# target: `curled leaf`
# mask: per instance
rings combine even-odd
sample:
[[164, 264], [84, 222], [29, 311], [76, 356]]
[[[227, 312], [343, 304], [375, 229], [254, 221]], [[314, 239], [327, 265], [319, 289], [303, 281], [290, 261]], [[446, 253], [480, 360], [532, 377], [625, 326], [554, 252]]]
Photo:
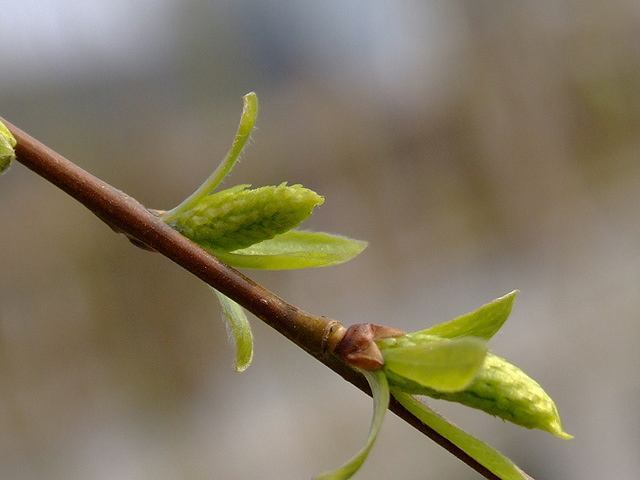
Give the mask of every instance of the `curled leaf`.
[[5, 125], [0, 121], [0, 174], [4, 173], [8, 169], [15, 157], [14, 147], [15, 147], [17, 143], [14, 137]]
[[234, 344], [235, 350], [235, 363], [234, 367], [237, 372], [241, 372], [247, 369], [251, 363], [253, 356], [253, 338], [251, 328], [245, 313], [242, 307], [232, 300], [216, 290], [212, 288], [216, 295], [221, 305], [227, 331], [230, 338]]
[[520, 470], [511, 460], [489, 445], [477, 439], [454, 425], [430, 408], [409, 394], [393, 389], [392, 393], [396, 400], [423, 423], [450, 441], [502, 480], [526, 480], [530, 478]]
[[208, 181], [206, 193], [211, 193], [224, 179], [231, 171], [240, 158], [242, 152], [248, 141], [256, 123], [258, 112], [258, 98], [255, 92], [250, 92], [243, 97], [243, 109], [238, 127], [231, 147], [222, 161], [210, 177]]
[[384, 417], [388, 407], [390, 396], [388, 383], [385, 374], [380, 370], [372, 372], [359, 370], [365, 377], [371, 389], [374, 403], [373, 413], [368, 436], [365, 444], [359, 452], [338, 469], [318, 475], [314, 480], [345, 480], [350, 478], [359, 470], [369, 454], [374, 444], [383, 422]]
[[479, 339], [468, 337], [453, 340], [443, 339], [437, 339], [410, 346], [399, 346], [380, 348], [384, 358], [384, 369], [392, 385], [399, 387], [406, 385], [407, 381], [441, 392], [456, 392], [464, 389], [471, 383], [483, 364], [487, 351], [485, 342]]
[[438, 324], [429, 328], [408, 334], [410, 335], [431, 335], [446, 338], [455, 338], [467, 336], [479, 337], [488, 340], [499, 330], [507, 319], [511, 312], [513, 304], [518, 293], [518, 289], [488, 303], [473, 311], [446, 322]]
[[244, 248], [259, 242], [270, 239], [295, 227], [307, 218], [315, 207], [323, 203], [324, 199], [314, 192], [299, 185], [288, 185], [284, 183], [277, 186], [268, 186], [252, 189], [245, 185], [235, 187], [209, 195], [200, 200], [193, 208], [177, 216], [172, 226], [193, 241], [213, 250], [230, 251]]
[[257, 96], [254, 92], [250, 92], [243, 97], [243, 109], [239, 125], [236, 132], [232, 145], [225, 157], [216, 169], [198, 189], [176, 207], [169, 211], [162, 214], [163, 220], [168, 223], [172, 222], [182, 213], [191, 209], [204, 197], [212, 193], [223, 180], [231, 171], [239, 159], [242, 152], [249, 139], [255, 125], [258, 113], [258, 100]]
[[278, 270], [298, 269], [336, 265], [348, 261], [362, 252], [367, 246], [367, 242], [351, 239], [346, 237], [320, 232], [299, 231], [295, 230], [278, 235], [272, 239], [257, 243], [246, 248], [228, 252], [212, 250], [214, 254], [224, 262], [230, 265], [243, 268]]

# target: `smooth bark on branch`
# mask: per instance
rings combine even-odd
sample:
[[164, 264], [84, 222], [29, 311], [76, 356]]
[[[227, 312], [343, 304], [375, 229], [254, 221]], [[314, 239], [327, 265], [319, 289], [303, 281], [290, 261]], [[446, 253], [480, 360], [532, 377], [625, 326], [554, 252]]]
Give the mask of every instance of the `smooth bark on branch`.
[[[367, 383], [361, 375], [330, 353], [328, 347], [336, 343], [338, 335], [344, 331], [340, 322], [307, 313], [292, 305], [236, 270], [222, 263], [197, 245], [174, 230], [136, 200], [87, 172], [4, 119], [1, 119], [17, 139], [16, 156], [18, 161], [80, 202], [116, 231], [124, 234], [136, 244], [160, 253], [238, 303], [355, 386], [370, 395]], [[428, 427], [393, 399], [389, 407], [391, 411], [454, 455], [489, 480], [502, 480], [447, 439]]]

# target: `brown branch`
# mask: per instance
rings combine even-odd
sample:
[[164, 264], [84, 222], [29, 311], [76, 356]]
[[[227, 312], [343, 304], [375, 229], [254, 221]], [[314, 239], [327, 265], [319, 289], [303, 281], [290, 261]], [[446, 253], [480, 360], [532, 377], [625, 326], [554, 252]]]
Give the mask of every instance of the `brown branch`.
[[[10, 123], [1, 119], [17, 139], [16, 155], [19, 162], [58, 187], [80, 202], [115, 230], [124, 234], [137, 244], [158, 252], [184, 268], [205, 282], [231, 298], [358, 388], [370, 395], [370, 391], [363, 377], [329, 352], [327, 346], [335, 344], [338, 333], [343, 330], [339, 322], [307, 313], [285, 301], [236, 270], [224, 264], [171, 228], [137, 201], [87, 172]], [[440, 445], [486, 478], [492, 480], [502, 480], [447, 439], [425, 425], [393, 399], [389, 408], [398, 416]]]

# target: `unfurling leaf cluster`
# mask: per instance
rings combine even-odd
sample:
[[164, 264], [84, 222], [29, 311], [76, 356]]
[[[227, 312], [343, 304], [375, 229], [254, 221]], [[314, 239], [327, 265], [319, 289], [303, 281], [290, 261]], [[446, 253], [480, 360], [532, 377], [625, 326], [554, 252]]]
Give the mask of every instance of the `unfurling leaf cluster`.
[[[238, 185], [220, 191], [216, 190], [238, 161], [249, 139], [255, 124], [258, 112], [258, 101], [255, 92], [245, 95], [242, 115], [231, 148], [211, 176], [192, 194], [172, 210], [159, 212], [160, 217], [169, 225], [226, 263], [235, 267], [276, 270], [307, 268], [334, 265], [348, 261], [363, 251], [366, 246], [365, 242], [323, 232], [312, 232], [294, 229], [310, 216], [314, 209], [324, 203], [324, 198], [313, 191], [297, 184], [290, 186], [286, 183], [250, 189], [250, 185]], [[216, 291], [221, 304], [228, 331], [236, 349], [235, 370], [242, 371], [248, 367], [253, 356], [252, 333], [245, 313], [240, 305]]]
[[[489, 303], [470, 313], [421, 331], [391, 336], [386, 335], [375, 340], [384, 360], [382, 367], [375, 372], [384, 372], [384, 382], [379, 376], [367, 377], [368, 382], [378, 381], [377, 388], [371, 388], [374, 396], [374, 419], [379, 417], [379, 409], [389, 406], [381, 404], [375, 396], [378, 391], [388, 389], [398, 402], [428, 426], [449, 440], [493, 473], [505, 480], [523, 480], [527, 478], [518, 467], [501, 453], [452, 424], [413, 396], [417, 394], [464, 404], [524, 427], [544, 430], [560, 438], [566, 439], [573, 438], [563, 430], [556, 405], [538, 383], [513, 364], [487, 351], [486, 343], [502, 326], [510, 314], [517, 292], [514, 291]], [[362, 464], [371, 447], [382, 422], [372, 421], [372, 430], [367, 441], [367, 450], [361, 452], [345, 465]], [[346, 469], [342, 468], [318, 478], [347, 479], [350, 475], [339, 475]]]
[[[406, 334], [388, 327], [375, 326], [369, 330], [368, 345], [347, 355], [336, 354], [364, 375], [372, 391], [374, 402], [374, 410], [368, 437], [362, 449], [338, 469], [319, 475], [316, 480], [346, 480], [358, 471], [370, 453], [382, 424], [391, 395], [426, 425], [444, 437], [503, 480], [521, 480], [527, 478], [520, 469], [501, 453], [455, 426], [413, 396], [420, 395], [457, 402], [483, 411], [526, 428], [541, 429], [561, 438], [571, 438], [562, 428], [556, 405], [539, 384], [514, 365], [488, 351], [486, 343], [496, 334], [509, 316], [517, 292], [514, 291], [462, 316], [426, 329]], [[237, 162], [255, 125], [258, 110], [257, 95], [251, 93], [244, 97], [244, 107], [239, 126], [229, 152], [213, 173], [194, 193], [173, 209], [159, 214], [166, 223], [229, 265], [245, 268], [280, 270], [327, 266], [345, 262], [362, 252], [367, 243], [332, 234], [295, 230], [325, 200], [322, 196], [300, 185], [282, 184], [252, 188], [248, 185], [239, 185], [219, 191], [215, 191]], [[249, 323], [242, 307], [216, 290], [227, 328], [236, 350], [235, 369], [240, 372], [248, 368], [253, 356], [253, 341]]]

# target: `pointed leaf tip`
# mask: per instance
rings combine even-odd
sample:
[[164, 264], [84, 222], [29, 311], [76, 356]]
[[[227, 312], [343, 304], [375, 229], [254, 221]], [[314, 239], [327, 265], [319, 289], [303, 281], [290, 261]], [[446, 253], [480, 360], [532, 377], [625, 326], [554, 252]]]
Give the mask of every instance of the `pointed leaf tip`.
[[413, 332], [408, 335], [429, 335], [438, 336], [444, 338], [455, 338], [469, 336], [481, 338], [488, 340], [496, 334], [510, 315], [515, 299], [519, 291], [515, 290], [486, 304], [473, 311], [446, 322], [438, 324], [429, 328], [417, 332]]

